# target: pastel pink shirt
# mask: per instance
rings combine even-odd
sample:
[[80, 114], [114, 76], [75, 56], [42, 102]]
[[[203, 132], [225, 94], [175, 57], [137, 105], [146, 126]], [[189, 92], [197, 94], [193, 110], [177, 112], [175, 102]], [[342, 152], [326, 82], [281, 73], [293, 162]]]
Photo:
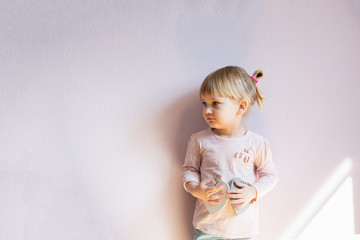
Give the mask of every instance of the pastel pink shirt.
[[[233, 178], [238, 177], [254, 186], [257, 190], [258, 200], [272, 189], [277, 182], [278, 178], [276, 170], [272, 160], [272, 155], [269, 144], [263, 137], [248, 130], [244, 136], [236, 138], [232, 138], [222, 137], [215, 134], [209, 129], [193, 134], [189, 139], [187, 151], [183, 168], [183, 179], [184, 186], [189, 181], [200, 182], [212, 178], [214, 173], [220, 174], [223, 181], [230, 183]], [[238, 216], [234, 212], [230, 203], [221, 211], [213, 215], [209, 214], [202, 200], [197, 199], [194, 215], [193, 222], [194, 227], [217, 236], [227, 238], [240, 238], [253, 237], [258, 234], [258, 204], [256, 200], [245, 212]], [[250, 159], [247, 163], [244, 160], [243, 155], [245, 149], [250, 149], [249, 153]]]

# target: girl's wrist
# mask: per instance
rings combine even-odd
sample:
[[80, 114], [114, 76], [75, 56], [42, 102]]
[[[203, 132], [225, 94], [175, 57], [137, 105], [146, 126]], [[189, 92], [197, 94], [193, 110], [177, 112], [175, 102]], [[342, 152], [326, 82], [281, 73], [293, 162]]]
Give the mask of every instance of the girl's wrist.
[[185, 190], [191, 194], [193, 194], [195, 188], [196, 188], [199, 183], [193, 181], [185, 183]]

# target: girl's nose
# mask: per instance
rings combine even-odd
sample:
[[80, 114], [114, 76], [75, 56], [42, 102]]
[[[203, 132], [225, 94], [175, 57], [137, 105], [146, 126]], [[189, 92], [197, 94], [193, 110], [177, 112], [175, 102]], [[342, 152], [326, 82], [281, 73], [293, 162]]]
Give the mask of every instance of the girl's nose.
[[204, 107], [204, 114], [211, 114], [212, 112], [210, 107], [208, 106], [206, 107]]

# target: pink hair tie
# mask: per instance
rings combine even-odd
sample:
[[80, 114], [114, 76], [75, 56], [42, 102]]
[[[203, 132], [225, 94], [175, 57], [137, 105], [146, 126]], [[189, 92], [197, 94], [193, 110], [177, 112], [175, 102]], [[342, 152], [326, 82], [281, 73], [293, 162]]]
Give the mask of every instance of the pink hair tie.
[[258, 81], [256, 75], [253, 75], [250, 77], [254, 79], [256, 84], [258, 83]]

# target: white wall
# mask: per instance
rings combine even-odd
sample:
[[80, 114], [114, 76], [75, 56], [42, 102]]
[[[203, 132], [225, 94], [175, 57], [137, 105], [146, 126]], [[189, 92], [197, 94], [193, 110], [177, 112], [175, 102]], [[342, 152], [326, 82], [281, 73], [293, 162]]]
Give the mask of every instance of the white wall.
[[249, 121], [249, 128], [263, 135], [271, 141], [280, 180], [275, 190], [261, 200], [260, 219], [261, 239], [271, 240], [286, 235], [294, 237], [300, 232], [292, 226], [298, 216], [344, 159], [351, 158], [353, 162], [354, 195], [356, 232], [360, 233], [359, 125], [360, 117], [359, 101], [360, 49], [360, 5], [358, 0], [280, 1], [155, 1], [102, 1], [98, 0], [30, 1], [0, 1], [0, 239], [35, 239], [192, 239], [191, 220], [195, 200], [183, 191], [181, 181], [181, 168], [188, 138], [191, 133], [206, 127], [202, 119], [197, 94], [201, 81], [209, 72], [226, 65], [239, 65], [251, 72], [260, 67], [266, 74], [258, 85], [268, 100], [263, 112], [255, 109]]

